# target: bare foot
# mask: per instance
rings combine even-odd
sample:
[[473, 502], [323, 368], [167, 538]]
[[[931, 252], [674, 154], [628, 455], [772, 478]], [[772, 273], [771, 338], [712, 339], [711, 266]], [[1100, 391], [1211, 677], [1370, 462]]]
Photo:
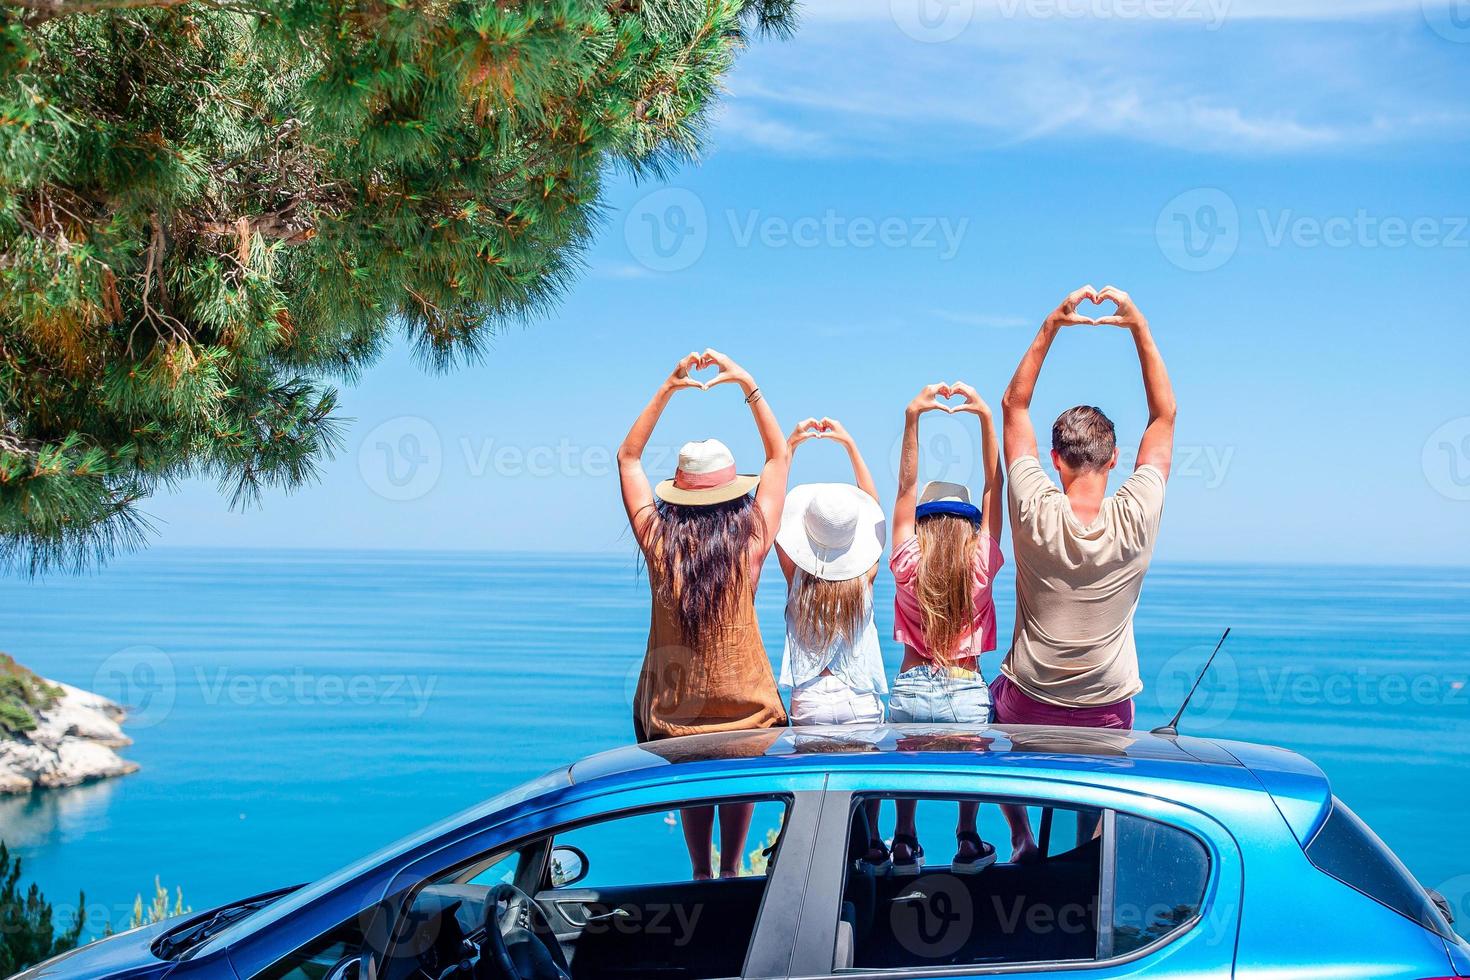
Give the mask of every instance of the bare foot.
[[1034, 864], [1040, 862], [1043, 857], [1034, 840], [1026, 840], [1014, 845], [1011, 861], [1014, 864]]

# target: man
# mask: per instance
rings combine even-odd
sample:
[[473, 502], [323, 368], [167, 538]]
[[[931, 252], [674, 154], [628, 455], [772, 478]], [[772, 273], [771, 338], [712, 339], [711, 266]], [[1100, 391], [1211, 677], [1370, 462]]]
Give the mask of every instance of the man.
[[[1003, 398], [1003, 441], [1009, 476], [1009, 506], [1015, 564], [1017, 601], [1013, 641], [992, 691], [995, 720], [1001, 723], [1131, 729], [1134, 697], [1141, 689], [1132, 619], [1157, 538], [1172, 454], [1176, 404], [1166, 368], [1144, 317], [1128, 294], [1111, 286], [1099, 291], [1086, 285], [1075, 291], [1047, 318], [1019, 366]], [[1112, 325], [1130, 331], [1140, 360], [1149, 413], [1134, 472], [1112, 496], [1107, 495], [1108, 477], [1119, 460], [1114, 424], [1096, 407], [1080, 406], [1064, 411], [1053, 425], [1051, 459], [1062, 481], [1058, 490], [1042, 468], [1029, 409], [1040, 370], [1055, 337], [1064, 328], [1079, 325]], [[1012, 828], [1013, 862], [1038, 858], [1024, 807], [1006, 808]], [[1082, 301], [1116, 304], [1115, 314], [1091, 319], [1076, 312]]]

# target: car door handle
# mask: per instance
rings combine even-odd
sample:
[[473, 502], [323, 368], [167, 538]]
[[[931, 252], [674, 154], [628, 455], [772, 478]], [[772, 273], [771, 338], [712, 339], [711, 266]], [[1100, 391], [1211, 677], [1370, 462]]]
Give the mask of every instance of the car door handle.
[[929, 898], [923, 893], [917, 890], [894, 898], [890, 901], [895, 904], [904, 903], [927, 902]]
[[631, 913], [622, 908], [615, 908], [607, 912], [594, 915], [588, 915], [585, 920], [586, 923], [590, 923], [608, 921], [617, 918], [626, 918], [631, 916]]

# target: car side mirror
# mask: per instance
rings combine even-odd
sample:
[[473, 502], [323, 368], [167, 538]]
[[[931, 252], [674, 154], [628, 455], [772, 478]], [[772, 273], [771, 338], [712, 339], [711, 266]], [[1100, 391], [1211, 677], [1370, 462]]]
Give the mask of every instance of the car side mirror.
[[348, 955], [340, 960], [324, 975], [323, 980], [377, 980], [375, 961], [370, 952], [364, 951]]
[[585, 853], [579, 848], [569, 845], [557, 845], [551, 850], [550, 861], [550, 885], [554, 888], [568, 887], [585, 879], [590, 870], [590, 863]]

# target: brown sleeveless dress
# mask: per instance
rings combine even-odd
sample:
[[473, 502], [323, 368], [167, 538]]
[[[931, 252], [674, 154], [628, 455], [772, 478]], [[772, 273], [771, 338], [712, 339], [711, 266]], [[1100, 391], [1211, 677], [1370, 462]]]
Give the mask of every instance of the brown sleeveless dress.
[[[769, 728], [787, 725], [787, 717], [760, 634], [751, 583], [746, 583], [732, 619], [696, 644], [685, 639], [672, 609], [658, 602], [657, 582], [651, 582], [653, 604], [648, 644], [633, 703], [635, 736], [639, 742], [703, 733]], [[650, 567], [650, 576], [658, 574]]]

